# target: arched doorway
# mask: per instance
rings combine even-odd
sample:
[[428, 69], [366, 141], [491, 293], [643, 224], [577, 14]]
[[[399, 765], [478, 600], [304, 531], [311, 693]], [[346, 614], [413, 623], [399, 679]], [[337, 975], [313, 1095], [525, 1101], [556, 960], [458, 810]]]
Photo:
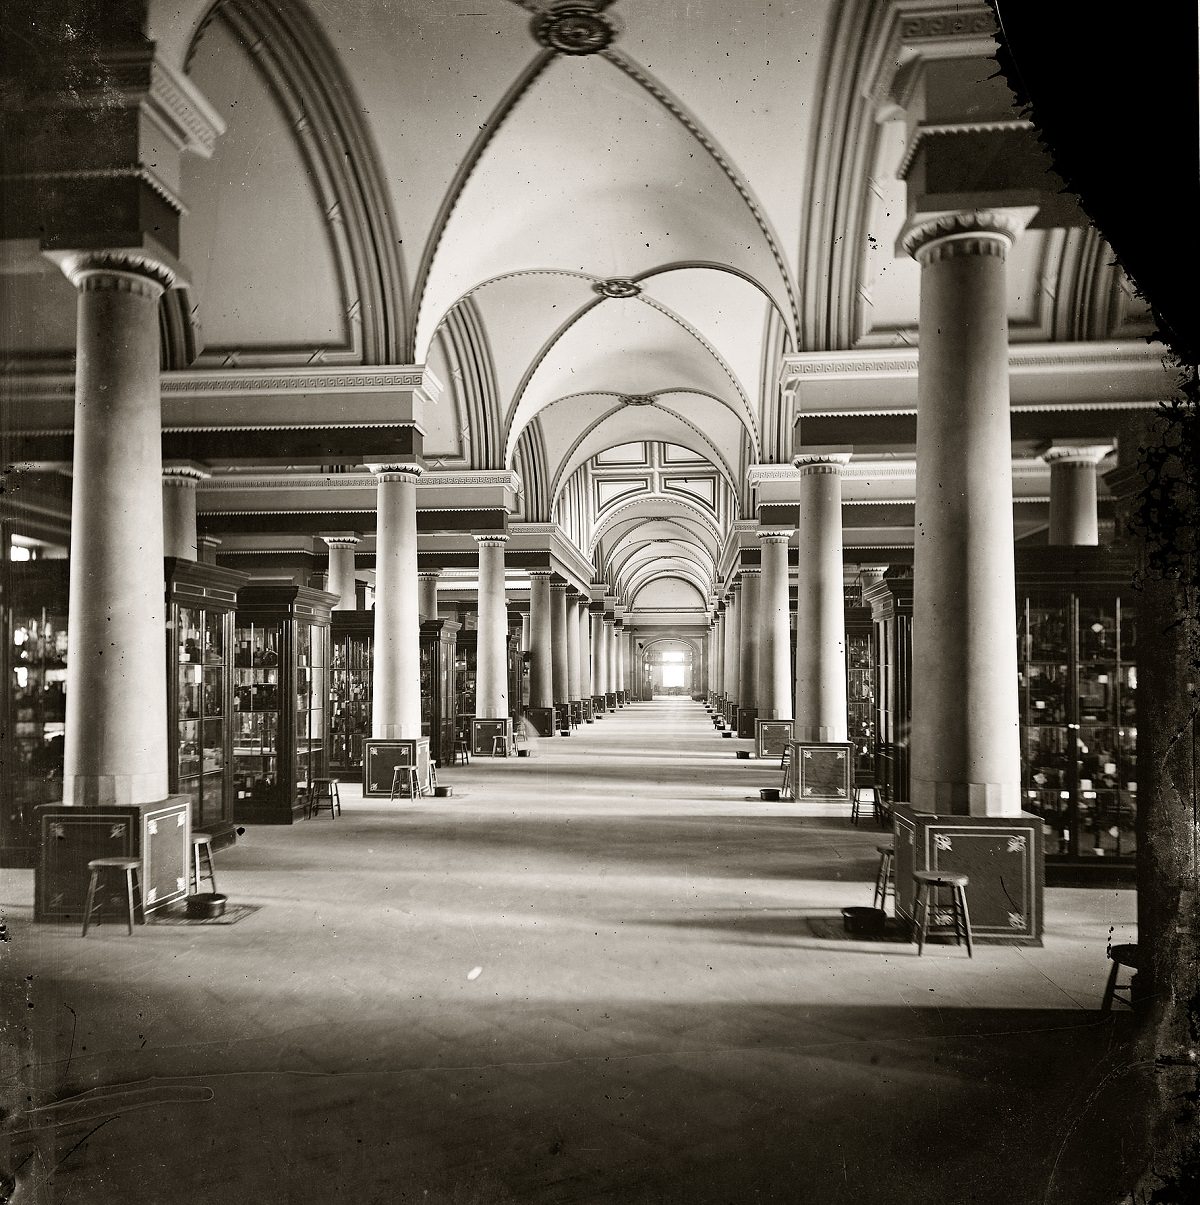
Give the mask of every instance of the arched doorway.
[[695, 693], [696, 650], [691, 642], [680, 638], [663, 638], [645, 644], [641, 650], [641, 677], [646, 696], [690, 696]]

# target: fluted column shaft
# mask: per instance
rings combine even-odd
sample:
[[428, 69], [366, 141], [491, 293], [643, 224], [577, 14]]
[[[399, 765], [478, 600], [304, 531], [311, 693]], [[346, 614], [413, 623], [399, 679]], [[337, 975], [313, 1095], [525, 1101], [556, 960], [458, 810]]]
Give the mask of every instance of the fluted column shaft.
[[418, 573], [418, 603], [419, 611], [422, 621], [437, 619], [439, 608], [438, 593], [439, 589], [440, 571], [434, 570], [423, 570]]
[[569, 594], [566, 600], [567, 685], [567, 699], [572, 702], [579, 702], [582, 697], [580, 612], [579, 597], [574, 594]]
[[1112, 450], [1110, 446], [1073, 446], [1066, 444], [1053, 446], [1043, 453], [1043, 458], [1051, 468], [1048, 543], [1061, 546], [1096, 546], [1099, 542], [1097, 467], [1099, 461]]
[[327, 591], [338, 596], [339, 601], [333, 605], [332, 610], [355, 610], [357, 605], [355, 577], [355, 550], [360, 541], [356, 536], [333, 536], [327, 535], [322, 537], [328, 548]]
[[554, 691], [550, 570], [531, 572], [530, 611], [530, 707], [551, 708], [554, 702]]
[[741, 609], [739, 603], [740, 584], [736, 581], [732, 584], [726, 600], [723, 658], [725, 692], [727, 699], [737, 705], [740, 701], [740, 666], [739, 662]]
[[504, 719], [509, 715], [507, 642], [508, 636], [508, 620], [505, 590], [505, 549], [507, 535], [490, 534], [474, 536], [478, 551], [478, 571], [476, 697], [475, 714], [478, 719]]
[[420, 663], [420, 621], [417, 584], [416, 483], [422, 469], [414, 465], [377, 466], [377, 516], [373, 667], [372, 736], [378, 739], [412, 739], [421, 736]]
[[977, 213], [932, 223], [911, 233], [906, 245], [921, 265], [914, 577], [911, 761], [913, 806], [942, 814], [1013, 815], [1020, 811], [1020, 791], [1011, 456], [1005, 259], [1017, 227], [999, 215]]
[[743, 568], [741, 572], [742, 593], [739, 606], [745, 618], [740, 627], [739, 668], [740, 706], [749, 709], [757, 707], [761, 628], [759, 622], [759, 600], [761, 571], [753, 568]]
[[197, 515], [197, 485], [210, 475], [195, 465], [168, 465], [163, 466], [162, 485], [162, 511], [164, 556], [193, 561], [198, 560]]
[[153, 264], [100, 256], [71, 263], [66, 272], [78, 289], [71, 544], [63, 801], [87, 807], [149, 802], [166, 797], [168, 786], [166, 663], [164, 653], [165, 607], [158, 303], [170, 276]]
[[607, 693], [605, 627], [602, 611], [596, 610], [591, 612], [591, 628], [592, 650], [591, 664], [592, 680], [592, 692], [594, 697], [602, 696]]
[[555, 703], [560, 704], [568, 701], [568, 670], [569, 654], [567, 632], [567, 584], [563, 582], [553, 582], [551, 588], [552, 689]]
[[793, 715], [793, 696], [791, 674], [789, 575], [788, 566], [788, 549], [791, 533], [785, 530], [764, 530], [759, 532], [761, 573], [759, 589], [759, 666], [757, 704], [759, 717], [765, 719], [791, 719]]
[[795, 739], [806, 741], [845, 741], [847, 737], [847, 714], [844, 601], [841, 520], [841, 469], [848, 455], [797, 456], [799, 500], [797, 604], [796, 614], [797, 634], [794, 722]]

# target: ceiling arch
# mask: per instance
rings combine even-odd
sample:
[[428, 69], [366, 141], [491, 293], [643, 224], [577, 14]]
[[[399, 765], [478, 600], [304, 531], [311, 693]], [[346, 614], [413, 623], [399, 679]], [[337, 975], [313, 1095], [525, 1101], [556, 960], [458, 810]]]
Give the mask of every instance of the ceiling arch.
[[636, 497], [618, 505], [599, 521], [592, 535], [591, 552], [595, 550], [605, 535], [619, 522], [632, 519], [659, 518], [672, 515], [685, 514], [697, 521], [708, 530], [714, 539], [720, 542], [722, 531], [720, 523], [699, 501], [682, 495], [668, 495], [660, 491]]

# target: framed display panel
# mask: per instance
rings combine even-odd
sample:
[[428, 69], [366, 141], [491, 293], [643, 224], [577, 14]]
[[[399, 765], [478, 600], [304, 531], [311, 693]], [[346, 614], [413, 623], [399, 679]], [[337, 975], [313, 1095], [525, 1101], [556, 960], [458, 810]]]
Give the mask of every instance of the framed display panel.
[[512, 719], [489, 719], [472, 717], [470, 725], [471, 752], [475, 756], [490, 756], [493, 751], [495, 738], [502, 737], [506, 742], [506, 747], [511, 750], [513, 746], [512, 737]]
[[798, 801], [817, 802], [849, 802], [853, 783], [853, 745], [848, 742], [808, 742], [792, 741], [792, 781], [795, 797]]
[[794, 728], [792, 720], [755, 719], [755, 750], [757, 758], [780, 760], [794, 736]]
[[248, 580], [245, 574], [197, 562], [166, 558], [164, 562], [168, 615], [167, 642], [169, 789], [190, 799], [192, 829], [210, 833], [217, 848], [233, 843], [236, 838], [233, 814], [233, 617], [239, 588]]
[[338, 596], [304, 587], [251, 582], [240, 590], [234, 630], [234, 817], [238, 823], [292, 823], [305, 817], [308, 782], [313, 778], [326, 776], [328, 763], [326, 721], [329, 688], [327, 678], [331, 607]]
[[739, 739], [754, 739], [756, 735], [757, 708], [739, 707], [736, 710], [736, 734]]
[[39, 842], [37, 808], [62, 799], [67, 659], [69, 570], [66, 560], [2, 561], [3, 669], [5, 686], [0, 704], [0, 759], [4, 774], [0, 822], [0, 866], [35, 867]]
[[357, 780], [362, 774], [364, 740], [370, 737], [372, 717], [371, 708], [375, 615], [373, 611], [337, 610], [331, 614], [329, 682], [330, 775], [343, 780]]
[[1041, 945], [1044, 910], [1044, 867], [1043, 826], [1040, 818], [1027, 812], [1011, 817], [941, 816], [918, 812], [901, 804], [893, 812], [897, 917], [911, 921], [914, 892], [913, 871], [941, 871], [968, 875], [967, 898], [975, 940], [997, 944]]
[[560, 733], [567, 733], [572, 726], [570, 706], [569, 703], [563, 702], [554, 704], [554, 719], [556, 731]]
[[191, 802], [186, 796], [173, 795], [158, 803], [97, 809], [50, 804], [38, 809], [40, 854], [35, 875], [35, 921], [81, 921], [90, 875], [87, 862], [100, 857], [138, 858], [142, 911], [147, 915], [188, 895], [191, 848]]
[[419, 787], [431, 795], [433, 790], [430, 745], [428, 737], [387, 739], [369, 738], [363, 742], [363, 798], [390, 797], [395, 771], [399, 767], [416, 766]]
[[571, 700], [569, 704], [570, 722], [572, 726], [577, 727], [584, 722], [584, 702], [580, 700]]
[[551, 707], [541, 707], [527, 706], [524, 713], [524, 721], [538, 736], [547, 738], [555, 736], [555, 709]]

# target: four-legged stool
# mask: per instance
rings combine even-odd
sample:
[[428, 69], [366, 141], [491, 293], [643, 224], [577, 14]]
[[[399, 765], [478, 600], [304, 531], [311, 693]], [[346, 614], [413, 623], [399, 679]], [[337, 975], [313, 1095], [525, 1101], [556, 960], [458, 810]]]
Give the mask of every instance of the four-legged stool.
[[969, 881], [968, 875], [958, 873], [927, 871], [914, 871], [913, 878], [916, 889], [913, 902], [913, 928], [920, 956], [929, 932], [929, 913], [936, 905], [937, 891], [950, 887], [952, 895], [952, 923], [957, 945], [964, 938], [969, 958], [973, 957], [972, 936], [965, 892]]
[[212, 852], [212, 834], [200, 831], [193, 831], [191, 835], [192, 853], [190, 873], [191, 882], [190, 886], [192, 893], [199, 893], [204, 873], [206, 872], [211, 884], [211, 891], [216, 894], [217, 890]]
[[332, 820], [341, 814], [340, 799], [337, 782], [328, 778], [315, 778], [310, 781], [308, 800], [308, 813], [315, 817], [324, 808], [329, 808]]
[[491, 755], [492, 757], [501, 756], [507, 758], [509, 755], [509, 743], [506, 737], [500, 735], [493, 737]]
[[1112, 965], [1107, 981], [1101, 1007], [1102, 1013], [1111, 1011], [1114, 998], [1119, 999], [1129, 1007], [1133, 1008], [1132, 991], [1132, 981], [1121, 986], [1118, 982], [1121, 967], [1131, 968], [1136, 974], [1139, 968], [1138, 944], [1118, 944], [1110, 947], [1108, 953]]
[[894, 848], [892, 844], [881, 844], [876, 848], [880, 856], [875, 880], [873, 898], [873, 906], [886, 911], [887, 899], [889, 894], [895, 899], [894, 858]]
[[454, 760], [455, 764], [470, 765], [470, 749], [468, 740], [464, 737], [459, 737], [455, 739], [454, 750]]
[[418, 798], [421, 793], [416, 765], [395, 766], [389, 799], [406, 798]]
[[123, 871], [125, 880], [128, 934], [132, 935], [136, 916], [135, 891], [140, 892], [139, 874], [141, 864], [139, 858], [105, 857], [92, 860], [88, 864], [90, 876], [82, 925], [82, 936], [86, 936], [93, 911], [98, 910], [103, 911], [103, 903], [97, 904], [95, 900], [96, 894], [101, 878], [107, 870]]

